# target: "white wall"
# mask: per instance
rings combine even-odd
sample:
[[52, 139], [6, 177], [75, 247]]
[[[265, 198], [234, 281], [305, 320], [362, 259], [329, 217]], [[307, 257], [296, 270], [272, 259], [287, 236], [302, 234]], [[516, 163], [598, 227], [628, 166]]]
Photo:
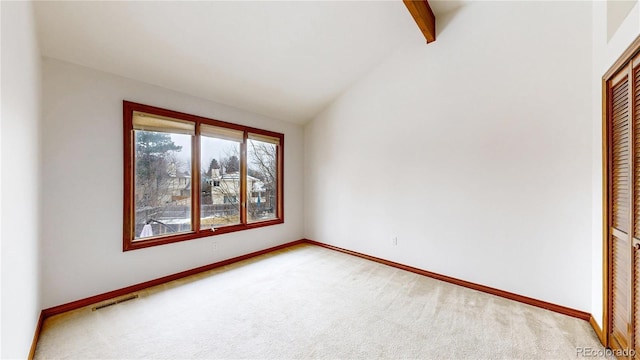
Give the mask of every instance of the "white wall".
[[0, 315], [0, 326], [2, 330], [0, 358], [27, 358], [41, 308], [40, 295], [39, 234], [40, 208], [40, 148], [39, 144], [41, 87], [40, 58], [35, 32], [31, 2], [4, 2], [0, 4], [1, 14], [1, 40], [2, 46], [1, 65], [1, 198], [2, 225], [1, 230], [1, 279], [2, 297]]
[[[440, 29], [436, 43], [425, 45], [418, 31], [412, 45], [404, 47], [357, 84], [305, 127], [305, 234], [307, 238], [584, 311], [591, 311], [591, 126], [591, 4], [587, 2], [475, 2], [439, 20]], [[398, 245], [393, 247], [390, 236], [398, 235]]]
[[[302, 202], [302, 149], [303, 131], [300, 125], [277, 121], [165, 89], [67, 63], [45, 58], [43, 65], [43, 243], [43, 307], [47, 308], [218, 261], [303, 238]], [[126, 252], [122, 252], [122, 209], [123, 185], [122, 100], [127, 100], [285, 133], [285, 224]], [[213, 241], [219, 242], [214, 252]]]
[[607, 41], [611, 39], [621, 25], [625, 20], [631, 11], [638, 1], [639, 0], [605, 0], [606, 6], [606, 17]]
[[603, 235], [602, 212], [603, 208], [602, 197], [603, 190], [602, 185], [603, 168], [602, 151], [602, 79], [606, 72], [640, 33], [640, 11], [636, 1], [634, 6], [628, 13], [609, 40], [608, 35], [608, 15], [607, 2], [594, 2], [592, 16], [592, 37], [593, 41], [592, 54], [592, 92], [591, 96], [592, 112], [592, 134], [594, 144], [592, 150], [592, 240], [591, 244], [592, 260], [592, 314], [602, 329], [603, 323], [603, 273], [602, 269], [603, 243]]

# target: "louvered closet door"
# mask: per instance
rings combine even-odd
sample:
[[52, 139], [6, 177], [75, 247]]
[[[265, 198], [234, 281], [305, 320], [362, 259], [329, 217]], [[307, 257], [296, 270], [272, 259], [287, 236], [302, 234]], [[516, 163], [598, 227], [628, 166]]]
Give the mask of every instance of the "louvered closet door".
[[640, 65], [636, 58], [632, 63], [633, 68], [632, 75], [632, 89], [631, 89], [633, 128], [632, 126], [633, 144], [632, 148], [633, 154], [633, 192], [632, 214], [633, 234], [631, 252], [633, 260], [632, 275], [632, 300], [633, 336], [633, 347], [635, 350], [635, 354], [634, 358], [640, 358]]
[[607, 345], [615, 349], [632, 350], [625, 353], [636, 359], [640, 360], [640, 57], [638, 53], [620, 70], [607, 81], [607, 155], [608, 193], [607, 216], [608, 221], [607, 250], [608, 255], [607, 318]]
[[610, 302], [611, 306], [610, 327], [610, 335], [614, 340], [611, 345], [616, 348], [626, 349], [630, 347], [631, 313], [631, 246], [630, 242], [631, 182], [631, 132], [630, 119], [631, 115], [630, 86], [628, 71], [624, 71], [609, 82], [609, 130], [610, 142], [609, 146], [610, 210], [609, 250], [611, 267], [610, 284]]

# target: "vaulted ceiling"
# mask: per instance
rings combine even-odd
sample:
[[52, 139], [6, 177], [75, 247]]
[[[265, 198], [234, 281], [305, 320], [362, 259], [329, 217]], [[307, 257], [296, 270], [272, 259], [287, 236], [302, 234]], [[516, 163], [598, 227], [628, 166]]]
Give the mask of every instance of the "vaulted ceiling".
[[[303, 123], [313, 117], [399, 46], [408, 42], [425, 44], [425, 39], [402, 1], [326, 1], [280, 2], [268, 1], [246, 2], [239, 1], [191, 2], [115, 2], [106, 1], [86, 2], [36, 1], [35, 9], [42, 55], [70, 62], [160, 86], [282, 120]], [[429, 2], [437, 16], [461, 5], [464, 1], [432, 1]]]

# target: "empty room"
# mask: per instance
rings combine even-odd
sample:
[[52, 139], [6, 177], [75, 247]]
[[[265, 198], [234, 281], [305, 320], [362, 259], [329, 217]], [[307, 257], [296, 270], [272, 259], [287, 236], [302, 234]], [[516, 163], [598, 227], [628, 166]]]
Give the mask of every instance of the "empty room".
[[640, 358], [640, 6], [637, 1], [555, 1], [392, 0], [379, 1], [1, 1], [0, 245], [0, 357], [4, 359], [334, 359], [338, 358], [511, 359]]

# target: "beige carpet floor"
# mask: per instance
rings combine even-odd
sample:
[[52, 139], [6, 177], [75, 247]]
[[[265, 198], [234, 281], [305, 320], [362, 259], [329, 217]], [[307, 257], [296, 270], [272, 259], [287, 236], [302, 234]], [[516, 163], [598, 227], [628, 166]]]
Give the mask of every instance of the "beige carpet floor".
[[487, 294], [442, 282], [359, 258], [311, 245], [300, 245], [139, 292], [139, 298], [94, 311], [88, 307], [46, 319], [36, 350], [36, 359], [315, 359], [365, 359], [388, 358], [437, 359], [578, 359], [577, 348], [602, 349], [590, 325], [584, 321]]

